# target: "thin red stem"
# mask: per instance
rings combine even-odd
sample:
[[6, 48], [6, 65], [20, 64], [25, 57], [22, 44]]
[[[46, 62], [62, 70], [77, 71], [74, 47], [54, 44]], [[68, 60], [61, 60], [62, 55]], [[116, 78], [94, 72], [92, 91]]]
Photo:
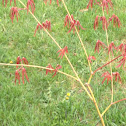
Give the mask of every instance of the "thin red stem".
[[115, 60], [122, 56], [122, 54], [120, 55], [107, 63], [100, 67], [96, 69], [93, 73], [94, 74], [99, 70], [106, 66]]
[[122, 99], [121, 99], [112, 103], [113, 104], [115, 104], [122, 101], [126, 100], [126, 98]]

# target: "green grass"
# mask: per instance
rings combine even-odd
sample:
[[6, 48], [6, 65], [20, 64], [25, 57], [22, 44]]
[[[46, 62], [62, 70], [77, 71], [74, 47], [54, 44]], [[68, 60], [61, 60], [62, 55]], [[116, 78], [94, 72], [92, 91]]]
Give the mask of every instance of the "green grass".
[[[34, 68], [26, 68], [30, 83], [25, 82], [25, 84], [18, 85], [14, 85], [15, 72], [16, 68], [8, 66], [0, 66], [0, 125], [3, 126], [83, 126], [94, 126], [99, 120], [98, 126], [101, 126], [95, 106], [89, 99], [86, 93], [82, 89], [78, 82], [77, 82], [72, 79], [58, 73], [53, 79], [51, 75], [45, 75], [45, 70]], [[18, 56], [27, 58], [30, 64], [42, 66], [47, 66], [50, 62], [54, 68], [58, 64], [62, 65], [62, 71], [74, 75], [70, 67], [65, 58], [61, 60], [58, 56], [57, 52], [59, 49], [48, 36], [44, 31], [37, 31], [36, 37], [33, 36], [37, 23], [30, 14], [27, 15], [26, 11], [20, 11], [20, 17], [18, 23], [15, 18], [13, 25], [9, 17], [10, 9], [9, 2], [6, 8], [1, 5], [0, 3], [0, 63], [8, 63], [12, 60], [14, 64]], [[78, 72], [80, 78], [86, 83], [89, 77], [89, 70], [85, 54], [82, 49], [77, 35], [72, 33], [67, 34], [69, 29], [64, 28], [64, 19], [67, 13], [64, 8], [61, 2], [59, 1], [60, 5], [59, 8], [54, 0], [51, 5], [47, 4], [45, 7], [43, 0], [35, 0], [36, 10], [35, 15], [41, 22], [45, 22], [46, 20], [50, 20], [52, 24], [52, 32], [50, 33], [62, 47], [68, 46], [69, 55], [68, 56], [73, 65]], [[86, 30], [84, 31], [80, 30], [80, 35], [85, 45], [88, 54], [95, 56], [97, 60], [91, 64], [93, 71], [97, 68], [105, 63], [108, 59], [107, 50], [103, 51], [103, 50], [98, 54], [94, 52], [95, 44], [98, 39], [106, 43], [106, 39], [105, 32], [101, 29], [102, 25], [100, 21], [98, 29], [94, 32], [93, 25], [96, 15], [102, 16], [101, 9], [96, 4], [92, 11], [80, 12], [80, 10], [86, 8], [89, 0], [67, 0], [66, 4], [71, 14], [73, 14], [75, 18], [79, 20], [81, 24]], [[108, 19], [113, 13], [117, 15], [121, 21], [122, 25], [120, 29], [112, 27], [111, 23], [108, 30], [109, 38], [109, 43], [113, 40], [116, 46], [122, 42], [126, 43], [126, 2], [123, 0], [113, 0], [114, 7], [114, 11], [109, 10], [109, 15], [105, 14]], [[109, 65], [96, 73], [91, 82], [91, 86], [99, 106], [101, 113], [110, 104], [111, 98], [111, 83], [107, 85], [106, 81], [102, 86], [102, 81], [101, 74], [109, 69]], [[104, 119], [106, 126], [126, 126], [126, 109], [125, 111], [126, 102], [124, 101], [111, 107], [104, 116]], [[120, 73], [122, 80], [122, 84], [116, 83], [114, 81], [114, 101], [125, 98], [126, 94], [126, 85], [125, 87], [126, 79], [126, 73], [122, 67], [117, 69], [117, 61], [113, 63], [113, 71], [117, 71]], [[65, 100], [66, 95], [69, 91], [71, 93], [70, 100]], [[22, 8], [22, 6], [17, 0], [17, 7]], [[118, 55], [115, 51], [114, 55]], [[23, 0], [26, 4], [27, 1]]]

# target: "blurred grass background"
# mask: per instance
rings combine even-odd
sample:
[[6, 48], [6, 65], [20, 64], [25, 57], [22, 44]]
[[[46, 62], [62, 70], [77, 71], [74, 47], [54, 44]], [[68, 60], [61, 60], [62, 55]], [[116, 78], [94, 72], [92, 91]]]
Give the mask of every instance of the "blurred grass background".
[[[101, 126], [100, 121], [97, 125], [99, 118], [94, 105], [89, 99], [78, 82], [58, 73], [53, 79], [51, 75], [45, 75], [45, 70], [34, 68], [26, 68], [30, 83], [25, 82], [25, 84], [18, 85], [14, 85], [15, 72], [16, 68], [8, 66], [0, 66], [0, 125], [3, 126], [41, 126], [80, 126], [84, 125], [89, 126], [94, 126], [96, 125]], [[1, 1], [0, 6], [0, 63], [8, 63], [12, 60], [14, 64], [18, 56], [27, 58], [30, 64], [42, 66], [47, 66], [50, 62], [54, 68], [58, 64], [62, 65], [62, 71], [74, 75], [70, 67], [65, 58], [61, 60], [58, 56], [57, 52], [59, 49], [48, 36], [44, 31], [40, 30], [37, 31], [36, 37], [33, 36], [37, 24], [33, 17], [24, 10], [19, 12], [20, 16], [18, 23], [14, 18], [14, 22], [12, 25], [9, 15], [11, 7], [14, 5], [10, 6], [8, 1], [7, 8], [3, 7]], [[50, 20], [52, 25], [52, 30], [50, 34], [55, 38], [62, 48], [68, 45], [69, 58], [83, 82], [86, 83], [89, 77], [89, 70], [85, 54], [82, 49], [77, 35], [72, 33], [67, 34], [69, 29], [64, 26], [64, 19], [67, 13], [62, 4], [59, 0], [59, 8], [54, 0], [50, 6], [48, 1], [46, 6], [42, 0], [34, 0], [36, 8], [35, 15], [39, 20], [41, 22], [45, 22], [46, 20]], [[94, 32], [93, 25], [96, 15], [102, 16], [101, 8], [97, 5], [87, 11], [82, 12], [79, 10], [85, 9], [89, 1], [90, 0], [65, 0], [67, 6], [71, 14], [73, 14], [75, 19], [80, 21], [81, 25], [87, 30], [80, 30], [80, 35], [85, 45], [88, 54], [96, 57], [96, 61], [92, 63], [92, 67], [93, 71], [108, 61], [108, 51], [101, 49], [99, 54], [94, 52], [95, 45], [97, 40], [102, 40], [106, 45], [106, 37], [105, 33], [102, 29], [102, 24], [100, 21], [98, 29]], [[109, 38], [109, 43], [113, 40], [116, 46], [122, 43], [126, 43], [126, 2], [123, 0], [116, 0], [112, 1], [114, 10], [110, 9], [109, 14], [105, 14], [107, 19], [112, 16], [113, 13], [117, 15], [121, 21], [122, 25], [120, 29], [114, 28], [111, 23], [108, 30]], [[109, 65], [96, 73], [91, 82], [91, 86], [93, 90], [101, 112], [110, 104], [111, 96], [111, 83], [107, 85], [106, 80], [103, 86], [101, 83], [103, 79], [101, 75], [104, 71], [109, 71]], [[108, 126], [126, 126], [126, 102], [124, 101], [111, 107], [104, 116], [105, 124]], [[118, 65], [117, 61], [113, 63], [113, 72], [117, 71], [121, 74], [122, 84], [114, 82], [114, 101], [124, 98], [126, 95], [126, 73], [122, 67], [117, 69], [116, 66]], [[72, 93], [68, 101], [65, 99], [68, 92]], [[17, 0], [17, 7], [23, 8], [21, 4]], [[114, 56], [121, 54], [114, 52]], [[27, 0], [21, 0], [26, 4]]]

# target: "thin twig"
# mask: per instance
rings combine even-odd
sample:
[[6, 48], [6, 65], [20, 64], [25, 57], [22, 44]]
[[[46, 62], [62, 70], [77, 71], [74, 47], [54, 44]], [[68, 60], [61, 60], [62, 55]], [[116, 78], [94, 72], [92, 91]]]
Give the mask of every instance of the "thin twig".
[[94, 74], [99, 70], [106, 66], [115, 60], [122, 56], [122, 54], [120, 55], [107, 63], [100, 67], [96, 69], [93, 73]]
[[[0, 66], [24, 66], [29, 67], [38, 68], [42, 69], [49, 70], [53, 71], [55, 69], [48, 68], [41, 66], [32, 65], [20, 64], [14, 64], [4, 63], [0, 63]], [[72, 78], [76, 80], [77, 81], [79, 81], [77, 78], [71, 75], [64, 72], [58, 70], [57, 72], [58, 72]]]

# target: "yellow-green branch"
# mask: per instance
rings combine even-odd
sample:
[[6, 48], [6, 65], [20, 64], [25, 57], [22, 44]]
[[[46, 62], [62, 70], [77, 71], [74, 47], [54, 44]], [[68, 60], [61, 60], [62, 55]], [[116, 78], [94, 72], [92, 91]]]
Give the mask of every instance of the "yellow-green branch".
[[[97, 110], [99, 116], [101, 120], [103, 126], [105, 126], [104, 121], [101, 114], [96, 101], [93, 93], [89, 85], [89, 83], [87, 85], [93, 99], [93, 101]], [[91, 74], [88, 81], [89, 82], [90, 82], [93, 74], [93, 71], [92, 73], [90, 62], [89, 62], [87, 53], [84, 45], [78, 32], [75, 26], [75, 29], [76, 31], [82, 46], [87, 58], [90, 70]], [[64, 1], [65, 0], [62, 0], [62, 2], [70, 18], [71, 18], [70, 14]], [[72, 22], [72, 19], [71, 20]]]
[[[38, 68], [42, 69], [49, 70], [53, 71], [55, 69], [48, 68], [41, 66], [33, 65], [19, 64], [14, 64], [4, 63], [0, 63], [0, 66], [24, 66], [29, 67]], [[70, 78], [77, 80], [75, 81], [79, 81], [77, 78], [71, 75], [64, 72], [58, 70], [57, 72], [58, 72], [67, 76], [68, 77], [72, 77]]]

